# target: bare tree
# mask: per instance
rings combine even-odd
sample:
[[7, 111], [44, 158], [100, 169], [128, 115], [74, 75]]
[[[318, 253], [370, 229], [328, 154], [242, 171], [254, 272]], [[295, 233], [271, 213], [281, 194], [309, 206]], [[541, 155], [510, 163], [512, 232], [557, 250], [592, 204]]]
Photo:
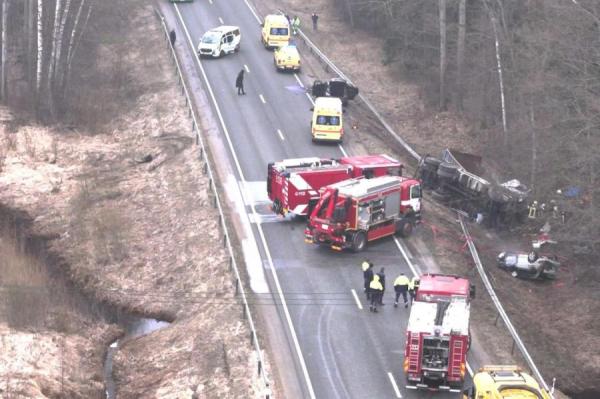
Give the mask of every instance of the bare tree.
[[8, 43], [7, 38], [7, 20], [8, 4], [8, 0], [2, 0], [2, 20], [1, 43], [1, 55], [0, 76], [0, 99], [6, 102], [6, 67], [7, 47]]
[[458, 26], [457, 53], [457, 97], [456, 106], [459, 111], [463, 111], [464, 84], [463, 80], [465, 51], [466, 29], [466, 0], [459, 0], [459, 4], [458, 17], [459, 17]]
[[446, 92], [446, 70], [447, 62], [446, 53], [447, 49], [446, 36], [446, 0], [439, 0], [439, 17], [440, 39], [440, 76], [439, 89], [440, 93], [439, 104], [439, 110], [445, 110], [445, 106], [446, 102], [445, 100]]
[[42, 0], [37, 0], [37, 58], [36, 81], [36, 93], [39, 97], [41, 88], [42, 80], [42, 72], [44, 52], [43, 31], [43, 4]]

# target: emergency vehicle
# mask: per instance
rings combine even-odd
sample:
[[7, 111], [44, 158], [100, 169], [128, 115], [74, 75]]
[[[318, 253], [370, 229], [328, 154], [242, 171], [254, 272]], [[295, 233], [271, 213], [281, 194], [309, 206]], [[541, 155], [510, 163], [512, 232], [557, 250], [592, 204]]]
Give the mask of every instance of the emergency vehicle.
[[468, 389], [463, 392], [463, 399], [551, 399], [550, 395], [546, 390], [542, 388], [536, 380], [516, 366], [497, 366], [495, 365], [482, 367], [473, 377], [474, 386]]
[[362, 176], [369, 178], [387, 175], [401, 175], [403, 166], [399, 161], [385, 154], [364, 156], [344, 157], [338, 160], [334, 159], [306, 158], [288, 159], [268, 164], [267, 179], [267, 190], [269, 198], [272, 202], [272, 209], [275, 213], [283, 215], [290, 213], [300, 216], [308, 215], [319, 199], [319, 188], [345, 180]]
[[437, 274], [426, 274], [420, 277], [420, 284], [416, 298], [412, 305], [407, 328], [403, 368], [408, 382], [407, 388], [412, 389], [420, 388], [458, 392], [464, 380], [466, 369], [466, 355], [470, 345], [469, 323], [470, 313], [470, 299], [475, 296], [474, 286], [470, 285], [468, 280], [457, 276]]
[[367, 242], [397, 233], [405, 237], [410, 235], [415, 225], [420, 221], [421, 211], [421, 189], [419, 181], [409, 178], [397, 176], [383, 176], [370, 179], [359, 178], [348, 180], [324, 187], [320, 191], [320, 198], [310, 216], [308, 226], [305, 230], [305, 242], [330, 245], [332, 249], [339, 250], [349, 248], [356, 252], [362, 251], [366, 247]]

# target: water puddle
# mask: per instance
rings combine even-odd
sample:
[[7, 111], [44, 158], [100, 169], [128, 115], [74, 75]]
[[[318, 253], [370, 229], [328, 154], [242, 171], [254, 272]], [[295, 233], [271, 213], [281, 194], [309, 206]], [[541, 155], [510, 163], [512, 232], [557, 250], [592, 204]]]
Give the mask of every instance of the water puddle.
[[116, 353], [118, 351], [119, 345], [130, 339], [133, 339], [161, 329], [170, 325], [169, 322], [146, 318], [133, 318], [132, 317], [119, 323], [125, 328], [125, 335], [112, 343], [107, 350], [104, 366], [104, 375], [106, 395], [106, 399], [116, 399], [116, 384], [113, 377], [113, 360]]

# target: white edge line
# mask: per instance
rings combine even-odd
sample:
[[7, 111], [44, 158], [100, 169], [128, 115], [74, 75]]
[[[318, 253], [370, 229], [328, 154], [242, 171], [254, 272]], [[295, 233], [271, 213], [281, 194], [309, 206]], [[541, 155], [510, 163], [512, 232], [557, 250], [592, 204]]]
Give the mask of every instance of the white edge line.
[[266, 101], [263, 95], [261, 94], [259, 94], [259, 96], [260, 100], [264, 103], [262, 104], [266, 104]]
[[247, 73], [250, 73], [249, 67], [245, 64], [244, 63], [244, 67]]
[[344, 157], [348, 157], [348, 155], [341, 144], [338, 144], [338, 146], [340, 150], [344, 156]]
[[[281, 287], [264, 233], [260, 220], [257, 215], [254, 200], [250, 199], [249, 201], [253, 214], [257, 221], [256, 225], [273, 277], [285, 316], [296, 351], [309, 393], [310, 399], [316, 399], [313, 387], [294, 327], [292, 322], [287, 303], [283, 294]], [[202, 74], [205, 83], [216, 110], [220, 123], [224, 133], [236, 167], [241, 180], [245, 187], [246, 181], [240, 163], [238, 159], [220, 109], [209, 81], [196, 52], [192, 51], [197, 64]], [[177, 4], [173, 4], [184, 30], [190, 46], [194, 51], [194, 45]], [[246, 0], [244, 0], [257, 19], [258, 18]], [[246, 194], [242, 192], [242, 198]]]
[[304, 85], [296, 73], [294, 73], [294, 76], [298, 82], [301, 87], [303, 88], [305, 87]]
[[391, 372], [387, 372], [388, 376], [393, 388], [397, 398], [402, 398], [402, 396], [395, 380]]
[[471, 377], [474, 375], [472, 374], [474, 374], [472, 369], [470, 365], [468, 364], [470, 363], [466, 363], [466, 367], [468, 372]]
[[356, 289], [351, 289], [351, 291], [353, 295], [356, 302], [358, 308], [361, 310], [363, 309], [363, 307], [357, 294], [355, 290]]
[[262, 20], [261, 19], [257, 14], [253, 8], [249, 3], [248, 0], [244, 0], [247, 6], [250, 10], [255, 18], [259, 24], [262, 24]]
[[277, 132], [282, 141], [286, 140], [285, 139], [285, 138], [281, 130], [279, 129], [277, 129]]

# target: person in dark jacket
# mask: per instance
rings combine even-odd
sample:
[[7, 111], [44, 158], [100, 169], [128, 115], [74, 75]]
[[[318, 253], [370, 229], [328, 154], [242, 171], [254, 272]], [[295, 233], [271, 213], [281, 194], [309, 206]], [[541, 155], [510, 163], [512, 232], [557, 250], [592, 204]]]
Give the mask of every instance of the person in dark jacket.
[[236, 87], [238, 90], [238, 95], [245, 95], [243, 80], [244, 78], [244, 69], [241, 69], [236, 79]]
[[377, 273], [377, 276], [379, 276], [379, 280], [382, 286], [382, 289], [381, 294], [379, 298], [379, 303], [380, 305], [384, 305], [383, 301], [383, 297], [385, 290], [385, 276], [384, 267], [381, 267], [380, 272]]
[[366, 260], [364, 261], [363, 261], [361, 266], [362, 266], [364, 282], [364, 291], [368, 300], [372, 299], [371, 298], [370, 288], [369, 287], [370, 283], [373, 279], [374, 274], [373, 271], [373, 263], [370, 262]]
[[319, 16], [315, 13], [313, 13], [311, 17], [313, 24], [313, 30], [316, 31], [317, 29], [317, 25]]
[[176, 33], [174, 29], [170, 31], [169, 35], [170, 41], [173, 47], [176, 41]]

